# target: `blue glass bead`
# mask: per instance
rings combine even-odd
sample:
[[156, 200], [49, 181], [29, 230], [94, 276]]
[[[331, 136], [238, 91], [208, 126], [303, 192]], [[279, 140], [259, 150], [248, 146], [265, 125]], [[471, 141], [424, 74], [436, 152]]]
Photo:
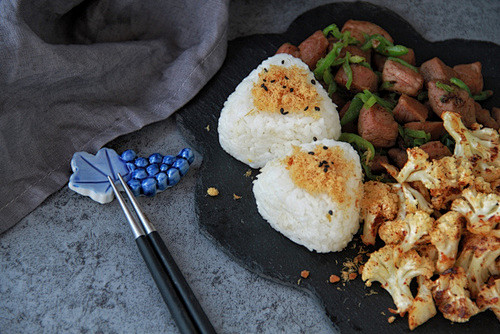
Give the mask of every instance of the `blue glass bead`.
[[137, 167], [141, 168], [145, 167], [149, 165], [149, 160], [143, 157], [140, 157], [136, 159], [135, 162], [134, 162]]
[[155, 196], [157, 191], [157, 182], [155, 178], [153, 177], [149, 177], [143, 180], [142, 180], [141, 184], [142, 190], [144, 195], [149, 196]]
[[187, 160], [189, 164], [192, 164], [194, 160], [194, 155], [193, 151], [189, 148], [184, 148], [179, 152], [178, 157], [181, 157]]
[[148, 174], [144, 168], [138, 168], [132, 172], [132, 178], [135, 179], [141, 180], [146, 178], [147, 176], [148, 178]]
[[168, 185], [169, 187], [173, 186], [179, 182], [181, 178], [181, 176], [178, 169], [174, 168], [170, 168], [167, 172], [168, 181]]
[[157, 181], [157, 186], [159, 191], [163, 191], [163, 190], [167, 189], [168, 185], [168, 178], [165, 172], [159, 172], [155, 177]]
[[136, 154], [133, 150], [130, 149], [125, 151], [121, 154], [121, 159], [126, 162], [130, 162], [134, 160], [135, 159], [137, 155]]
[[167, 155], [163, 157], [162, 163], [168, 165], [169, 167], [174, 163], [175, 159], [175, 157], [171, 155]]
[[129, 187], [134, 195], [135, 196], [139, 196], [141, 192], [141, 183], [139, 180], [135, 179], [132, 179], [127, 182], [127, 183]]
[[161, 172], [166, 172], [170, 167], [169, 165], [165, 164], [161, 164], [159, 168]]
[[136, 168], [137, 170], [137, 168], [134, 163], [128, 162], [127, 161], [126, 165], [129, 171], [131, 171], [131, 172], [135, 170]]
[[154, 164], [158, 164], [162, 163], [163, 156], [162, 155], [158, 153], [154, 153], [149, 156], [149, 163]]
[[145, 168], [149, 176], [155, 176], [159, 171], [159, 166], [156, 164], [151, 164]]
[[182, 176], [183, 176], [187, 173], [189, 169], [189, 165], [188, 161], [182, 158], [178, 158], [173, 164], [172, 167], [178, 169], [181, 175]]

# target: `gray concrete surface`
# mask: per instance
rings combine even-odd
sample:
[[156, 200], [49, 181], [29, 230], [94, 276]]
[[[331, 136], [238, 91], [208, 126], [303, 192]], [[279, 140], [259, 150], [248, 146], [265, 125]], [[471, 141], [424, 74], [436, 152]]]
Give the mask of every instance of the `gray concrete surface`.
[[[65, 188], [55, 194], [13, 228], [0, 236], [0, 333], [176, 333], [176, 328], [139, 254], [116, 201], [107, 205], [100, 205]], [[267, 281], [237, 265], [211, 241], [199, 232], [194, 211], [194, 185], [202, 157], [197, 154], [197, 162], [180, 184], [153, 199], [141, 198], [141, 203], [156, 225], [215, 327], [221, 333], [322, 333], [334, 331], [322, 308], [314, 298], [300, 291]], [[498, 43], [500, 28], [498, 19], [499, 1], [444, 1], [400, 1], [372, 1], [392, 9], [404, 17], [428, 39], [465, 38], [488, 40]], [[234, 0], [230, 7], [230, 37], [234, 37], [258, 33], [283, 31], [296, 16], [307, 10], [332, 1], [266, 1]], [[144, 156], [154, 152], [174, 153], [186, 145], [179, 133], [173, 120], [169, 119], [118, 139], [108, 145], [119, 152], [132, 147]]]

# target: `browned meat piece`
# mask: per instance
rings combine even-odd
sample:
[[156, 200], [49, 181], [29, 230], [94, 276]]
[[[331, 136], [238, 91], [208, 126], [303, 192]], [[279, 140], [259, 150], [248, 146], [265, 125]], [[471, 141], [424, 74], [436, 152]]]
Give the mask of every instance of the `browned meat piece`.
[[474, 103], [475, 107], [475, 113], [476, 121], [486, 127], [491, 128], [498, 129], [499, 125], [495, 119], [491, 116], [489, 111], [485, 109], [483, 109], [481, 105], [476, 102]]
[[[351, 85], [350, 90], [354, 92], [361, 92], [366, 89], [372, 92], [376, 92], [377, 90], [378, 79], [376, 74], [370, 69], [360, 65], [354, 64], [350, 64], [353, 74], [353, 80]], [[335, 77], [335, 82], [340, 85], [344, 87], [347, 83], [348, 79], [347, 75], [341, 66]]]
[[476, 63], [458, 65], [453, 67], [453, 70], [457, 73], [457, 78], [461, 80], [468, 86], [470, 90], [473, 95], [479, 94], [483, 89], [483, 77], [481, 72], [482, 66], [480, 62], [474, 62]]
[[399, 93], [403, 93], [412, 96], [416, 96], [423, 87], [424, 80], [422, 75], [407, 67], [397, 62], [388, 59], [385, 63], [382, 74], [382, 78], [384, 82], [389, 82], [394, 84], [392, 86], [387, 88], [387, 90], [394, 91]]
[[404, 127], [409, 129], [418, 130], [422, 130], [431, 135], [431, 140], [439, 140], [440, 137], [446, 133], [443, 124], [443, 122], [435, 121], [427, 121], [425, 122], [411, 122], [404, 124]]
[[447, 156], [451, 156], [452, 154], [448, 147], [443, 144], [439, 141], [431, 141], [429, 142], [424, 144], [419, 147], [428, 154], [431, 161], [435, 159], [440, 159], [443, 157]]
[[339, 113], [339, 119], [342, 119], [345, 114], [347, 111], [351, 103], [351, 101], [350, 101], [346, 103], [341, 109]]
[[399, 148], [392, 148], [388, 150], [388, 155], [393, 162], [395, 166], [396, 166], [400, 169], [405, 165], [408, 159], [407, 152]]
[[453, 86], [453, 91], [449, 92], [436, 86], [436, 81], [432, 81], [427, 84], [429, 101], [434, 112], [439, 116], [445, 111], [449, 111], [454, 112], [460, 115], [463, 123], [469, 128], [476, 121], [475, 116], [475, 108], [474, 101], [465, 90], [460, 89], [457, 87]]
[[300, 58], [300, 53], [299, 48], [289, 43], [283, 43], [276, 52], [276, 54], [280, 54], [282, 53], [289, 54], [297, 58]]
[[341, 32], [350, 31], [352, 37], [356, 38], [360, 43], [364, 43], [365, 39], [363, 35], [363, 32], [370, 36], [375, 34], [379, 34], [381, 35], [391, 42], [395, 42], [394, 41], [391, 36], [384, 29], [377, 25], [373, 23], [365, 21], [348, 20], [342, 28]]
[[383, 168], [382, 163], [386, 164], [390, 164], [389, 163], [387, 156], [380, 155], [376, 154], [370, 164], [371, 171], [377, 173], [385, 172], [386, 171], [384, 167]]
[[298, 47], [300, 51], [300, 58], [308, 65], [311, 70], [315, 69], [317, 61], [321, 58], [325, 56], [329, 43], [327, 39], [324, 35], [320, 29], [313, 34], [301, 43]]
[[[374, 65], [377, 70], [381, 72], [383, 71], [384, 66], [387, 59], [387, 56], [382, 55], [376, 52], [374, 52], [373, 59]], [[415, 65], [416, 61], [415, 58], [415, 54], [413, 50], [413, 49], [408, 48], [409, 52], [405, 55], [397, 57], [403, 60], [411, 65]]]
[[361, 137], [369, 141], [376, 147], [381, 147], [385, 148], [394, 146], [395, 143], [398, 136], [398, 124], [393, 118], [392, 114], [378, 104], [376, 104], [367, 109], [363, 108], [361, 109], [358, 121], [358, 132]]
[[399, 99], [397, 104], [393, 111], [394, 117], [397, 121], [401, 123], [405, 123], [415, 121], [420, 121], [422, 122], [426, 120], [428, 116], [428, 110], [426, 106], [414, 99], [403, 93]]
[[420, 67], [420, 72], [424, 78], [426, 83], [434, 80], [438, 80], [447, 83], [453, 77], [457, 77], [456, 73], [453, 69], [442, 62], [439, 58], [436, 57], [423, 63]]
[[[339, 93], [335, 92], [336, 93], [333, 93], [331, 98], [334, 103], [339, 107], [337, 108], [342, 108], [345, 106], [346, 102], [345, 100]], [[327, 87], [326, 90], [328, 90]]]
[[362, 49], [354, 45], [349, 45], [343, 48], [342, 48], [339, 54], [338, 58], [342, 58], [345, 57], [347, 50], [352, 55], [364, 57], [366, 62], [370, 64], [371, 58], [371, 50], [366, 51], [360, 50]]
[[500, 108], [494, 107], [493, 106], [491, 114], [492, 116], [499, 125], [500, 123]]

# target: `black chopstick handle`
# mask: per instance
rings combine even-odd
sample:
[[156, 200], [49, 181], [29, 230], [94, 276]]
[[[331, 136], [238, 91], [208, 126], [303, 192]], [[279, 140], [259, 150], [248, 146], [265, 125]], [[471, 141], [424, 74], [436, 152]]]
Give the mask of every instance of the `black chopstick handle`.
[[172, 317], [176, 323], [180, 333], [185, 334], [198, 333], [198, 332], [189, 315], [188, 311], [179, 297], [169, 278], [152, 245], [148, 237], [141, 235], [135, 239], [140, 252], [166, 304], [170, 311]]
[[155, 248], [160, 259], [172, 281], [173, 284], [183, 301], [193, 320], [200, 333], [205, 334], [211, 334], [216, 333], [211, 323], [188, 284], [160, 236], [156, 230], [148, 234], [148, 235], [154, 248]]

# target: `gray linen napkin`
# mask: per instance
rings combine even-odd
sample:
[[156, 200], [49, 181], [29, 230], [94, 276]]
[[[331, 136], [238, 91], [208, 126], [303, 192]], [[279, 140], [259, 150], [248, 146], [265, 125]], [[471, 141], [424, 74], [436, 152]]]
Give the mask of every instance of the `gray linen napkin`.
[[123, 134], [132, 132], [146, 125], [166, 118], [192, 98], [216, 72], [223, 62], [226, 53], [228, 0], [204, 0], [165, 1], [151, 0], [44, 0], [34, 1], [0, 0], [0, 158], [0, 233], [12, 226], [40, 204], [44, 199], [67, 183], [70, 172], [69, 164], [74, 151], [85, 151], [94, 153], [107, 142]]

